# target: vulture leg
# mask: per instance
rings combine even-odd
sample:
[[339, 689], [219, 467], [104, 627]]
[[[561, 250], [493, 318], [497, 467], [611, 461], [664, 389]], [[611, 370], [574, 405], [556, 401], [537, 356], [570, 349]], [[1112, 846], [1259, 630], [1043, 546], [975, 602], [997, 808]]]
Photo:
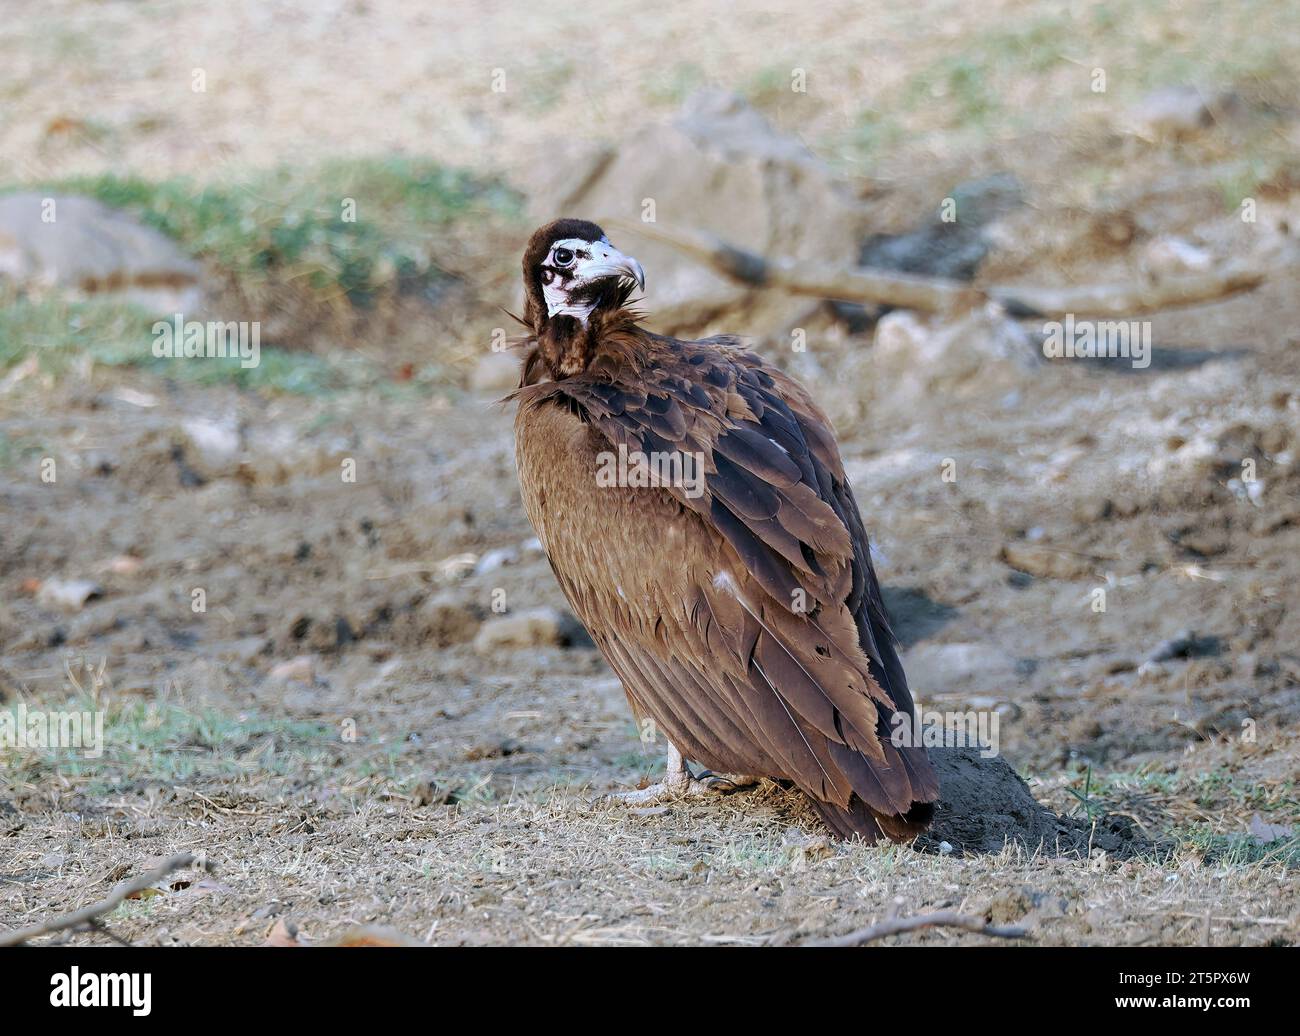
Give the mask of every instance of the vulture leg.
[[704, 770], [698, 778], [692, 774], [681, 753], [675, 746], [669, 743], [666, 772], [662, 781], [639, 790], [611, 794], [606, 798], [632, 805], [653, 804], [667, 799], [700, 795], [711, 792], [726, 793], [757, 784], [760, 778], [737, 775], [716, 774]]

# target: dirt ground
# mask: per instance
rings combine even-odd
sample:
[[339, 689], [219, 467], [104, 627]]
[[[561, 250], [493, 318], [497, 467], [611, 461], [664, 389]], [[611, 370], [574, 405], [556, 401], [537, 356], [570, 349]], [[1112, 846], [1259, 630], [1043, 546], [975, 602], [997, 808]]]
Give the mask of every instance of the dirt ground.
[[[102, 707], [108, 717], [104, 757], [0, 750], [0, 929], [26, 925], [85, 904], [158, 858], [184, 850], [205, 854], [213, 873], [182, 872], [104, 919], [118, 937], [149, 944], [259, 944], [290, 926], [301, 942], [325, 942], [358, 925], [381, 925], [428, 944], [783, 944], [839, 934], [893, 914], [948, 909], [1026, 925], [1036, 944], [1294, 944], [1299, 942], [1300, 718], [1300, 270], [1289, 266], [1252, 294], [1154, 316], [1155, 360], [1146, 371], [1098, 361], [983, 362], [962, 371], [904, 369], [821, 309], [809, 319], [816, 344], [797, 355], [750, 328], [771, 356], [808, 383], [834, 419], [914, 685], [927, 708], [984, 710], [1000, 717], [1000, 751], [1071, 837], [985, 838], [955, 815], [914, 847], [831, 842], [795, 795], [774, 786], [636, 811], [599, 797], [645, 783], [662, 765], [663, 745], [641, 741], [618, 682], [580, 632], [566, 626], [535, 644], [490, 635], [500, 617], [566, 606], [520, 508], [509, 411], [459, 377], [434, 391], [399, 380], [323, 394], [278, 394], [87, 363], [58, 378], [22, 364], [0, 374], [0, 708]], [[440, 18], [397, 3], [348, 4], [304, 22], [283, 5], [65, 4], [59, 29], [3, 42], [0, 148], [8, 181], [120, 167], [218, 178], [234, 167], [343, 151], [406, 150], [519, 176], [579, 114], [593, 137], [675, 106], [659, 56], [672, 47], [707, 77], [750, 84], [786, 58], [788, 4], [763, 4], [742, 35], [717, 5], [701, 5], [704, 34], [665, 14], [648, 38], [610, 17], [593, 44], [572, 25], [582, 9], [472, 4]], [[1097, 238], [1099, 208], [1140, 211], [1144, 232], [1193, 236], [1232, 255], [1300, 226], [1300, 179], [1263, 184], [1259, 225], [1243, 227], [1219, 190], [1236, 139], [1256, 140], [1252, 122], [1195, 144], [1100, 153], [1087, 111], [1072, 134], [1028, 144], [1033, 125], [963, 145], [918, 112], [879, 172], [881, 229], [895, 230], [957, 180], [1007, 164], [1028, 183], [1031, 202], [985, 270], [995, 280], [1058, 283], [1123, 274], [1131, 255]], [[829, 154], [846, 109], [868, 79], [882, 91], [974, 30], [975, 8], [935, 3], [930, 32], [892, 4], [808, 7], [799, 26], [811, 64], [839, 70], [804, 137]], [[527, 53], [523, 78], [555, 96], [494, 112], [465, 69], [506, 64], [497, 53]], [[489, 328], [511, 295], [523, 225], [499, 264], [481, 269], [463, 319]], [[833, 27], [852, 9], [883, 42], [871, 69], [848, 63]], [[159, 85], [203, 60], [240, 87], [196, 106], [186, 84], [170, 93]], [[51, 138], [48, 120], [84, 106], [104, 124], [81, 141]], [[92, 579], [98, 592], [78, 607], [52, 604], [41, 586]], [[1294, 108], [1259, 133], [1288, 150], [1300, 136]], [[981, 937], [937, 929], [890, 941], [973, 943]], [[148, 59], [100, 87], [102, 72], [136, 47]], [[1073, 102], [1053, 75], [1039, 119]], [[1168, 31], [1183, 41], [1203, 37], [1193, 11]], [[461, 341], [429, 345], [455, 354], [463, 376], [475, 352]], [[998, 327], [975, 313], [967, 333], [991, 341]], [[987, 16], [1014, 25], [1020, 5], [1004, 3]], [[52, 55], [62, 59], [40, 92], [33, 81]], [[142, 46], [163, 31], [180, 53]], [[41, 481], [42, 459], [56, 459], [58, 481]], [[1270, 842], [1259, 825], [1293, 828]], [[618, 88], [592, 86], [617, 67]]]

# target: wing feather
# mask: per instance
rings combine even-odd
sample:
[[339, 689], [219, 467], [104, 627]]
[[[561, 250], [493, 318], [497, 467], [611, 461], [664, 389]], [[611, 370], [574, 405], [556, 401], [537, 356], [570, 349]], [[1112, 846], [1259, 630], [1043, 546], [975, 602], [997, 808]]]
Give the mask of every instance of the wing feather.
[[[891, 744], [891, 719], [913, 705], [870, 561], [867, 538], [828, 423], [800, 385], [728, 340], [685, 343], [646, 334], [647, 360], [631, 373], [607, 363], [572, 378], [520, 388], [519, 459], [526, 504], [566, 594], [640, 710], [654, 717], [683, 752], [712, 768], [787, 777], [841, 819], [832, 825], [865, 833], [874, 829], [854, 796], [892, 837], [920, 830], [910, 811], [937, 798], [937, 781], [923, 748]], [[645, 453], [688, 453], [702, 458], [703, 494], [684, 482], [645, 489], [593, 490], [577, 430], [540, 432], [549, 421], [583, 426], [592, 450], [621, 446]]]

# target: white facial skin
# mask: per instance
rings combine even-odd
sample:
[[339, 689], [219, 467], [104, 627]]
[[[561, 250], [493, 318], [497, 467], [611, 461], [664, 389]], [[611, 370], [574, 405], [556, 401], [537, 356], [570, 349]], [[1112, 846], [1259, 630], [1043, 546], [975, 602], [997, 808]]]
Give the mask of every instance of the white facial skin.
[[576, 318], [585, 326], [595, 301], [585, 297], [581, 289], [599, 280], [613, 276], [628, 278], [644, 289], [644, 271], [637, 261], [614, 248], [605, 237], [595, 243], [577, 237], [554, 242], [542, 266], [543, 294], [549, 316], [569, 315]]

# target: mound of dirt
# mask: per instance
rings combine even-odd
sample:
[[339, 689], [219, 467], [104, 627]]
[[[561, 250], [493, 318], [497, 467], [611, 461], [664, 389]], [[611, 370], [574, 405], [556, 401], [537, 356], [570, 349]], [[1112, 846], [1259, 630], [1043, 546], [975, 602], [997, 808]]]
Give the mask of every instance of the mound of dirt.
[[956, 853], [971, 854], [998, 852], [1009, 842], [1046, 855], [1088, 857], [1090, 850], [1100, 849], [1112, 856], [1124, 858], [1148, 851], [1153, 847], [1126, 818], [1110, 816], [1098, 818], [1095, 827], [1085, 820], [1059, 816], [1035, 800], [1024, 780], [1000, 757], [984, 758], [977, 748], [955, 747], [929, 750], [940, 779], [940, 800], [932, 828], [915, 843], [923, 851], [939, 851], [942, 842], [948, 842]]

